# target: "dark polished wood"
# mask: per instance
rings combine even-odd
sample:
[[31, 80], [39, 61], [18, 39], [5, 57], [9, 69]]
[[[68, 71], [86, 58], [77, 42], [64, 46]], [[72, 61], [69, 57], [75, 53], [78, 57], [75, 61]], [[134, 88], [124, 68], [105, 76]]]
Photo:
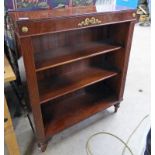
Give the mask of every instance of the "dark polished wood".
[[122, 7], [115, 7], [107, 11], [100, 9], [94, 5], [90, 7], [80, 7], [60, 9], [23, 12], [9, 12], [10, 24], [15, 35], [18, 47], [19, 57], [20, 72], [22, 76], [22, 81], [24, 85], [27, 84], [26, 89], [28, 93], [33, 115], [36, 132], [36, 136], [40, 147], [42, 151], [45, 151], [48, 139], [57, 133], [95, 114], [96, 113], [106, 109], [111, 106], [115, 106], [115, 112], [117, 111], [123, 98], [127, 70], [128, 66], [134, 26], [136, 19], [135, 14], [135, 10], [129, 9]]

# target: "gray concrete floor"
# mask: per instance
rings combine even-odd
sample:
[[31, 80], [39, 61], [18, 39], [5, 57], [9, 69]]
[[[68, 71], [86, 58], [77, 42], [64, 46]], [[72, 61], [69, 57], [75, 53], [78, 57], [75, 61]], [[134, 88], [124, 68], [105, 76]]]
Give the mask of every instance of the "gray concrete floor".
[[[132, 47], [130, 60], [124, 97], [124, 101], [122, 102], [118, 113], [114, 114], [113, 112], [114, 108], [109, 108], [109, 109], [89, 118], [74, 126], [65, 130], [59, 134], [55, 135], [49, 143], [47, 149], [45, 153], [41, 153], [37, 147], [34, 137], [28, 122], [27, 118], [23, 116], [19, 118], [14, 119], [15, 130], [22, 155], [41, 155], [39, 154], [48, 155], [86, 155], [86, 151], [85, 146], [87, 141], [90, 136], [97, 132], [103, 131], [107, 131], [117, 135], [126, 141], [128, 137], [141, 119], [146, 115], [150, 113], [150, 27], [141, 27], [136, 24], [135, 28]], [[90, 146], [93, 153], [93, 155], [121, 155], [122, 144], [111, 137], [102, 135], [96, 137], [90, 142]], [[142, 155], [144, 150], [145, 142], [146, 135], [149, 129], [150, 125], [150, 121], [148, 118], [137, 131], [130, 141], [129, 145], [133, 151], [135, 155]], [[125, 155], [130, 154], [127, 150]], [[142, 92], [138, 91], [142, 89]]]

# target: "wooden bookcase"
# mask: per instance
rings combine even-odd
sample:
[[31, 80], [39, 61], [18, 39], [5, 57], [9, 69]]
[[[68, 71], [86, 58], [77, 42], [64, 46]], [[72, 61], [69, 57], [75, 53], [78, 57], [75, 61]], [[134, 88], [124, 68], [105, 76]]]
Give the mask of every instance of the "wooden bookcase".
[[19, 54], [19, 67], [21, 72], [21, 76], [23, 80], [23, 85], [26, 85], [32, 110], [37, 139], [42, 151], [45, 151], [48, 139], [53, 135], [81, 121], [98, 112], [106, 109], [111, 106], [114, 106], [116, 112], [123, 98], [124, 89], [130, 51], [135, 20], [135, 10], [126, 9], [119, 7], [114, 8], [108, 11], [97, 11], [97, 7], [92, 7], [70, 8], [54, 10], [48, 10], [24, 12], [9, 12], [11, 26], [17, 42]]

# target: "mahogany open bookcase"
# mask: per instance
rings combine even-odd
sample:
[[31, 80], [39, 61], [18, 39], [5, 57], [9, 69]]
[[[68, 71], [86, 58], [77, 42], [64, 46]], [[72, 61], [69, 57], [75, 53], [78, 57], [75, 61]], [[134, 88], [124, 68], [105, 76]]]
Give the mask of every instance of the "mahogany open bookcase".
[[17, 42], [19, 57], [18, 61], [21, 74], [21, 78], [29, 96], [29, 100], [32, 110], [37, 140], [42, 151], [45, 151], [48, 139], [57, 133], [91, 116], [112, 106], [115, 106], [115, 112], [117, 111], [121, 101], [122, 101], [128, 64], [134, 26], [136, 18], [135, 15], [135, 10], [118, 7], [113, 8], [107, 11], [102, 10], [98, 10], [95, 6], [91, 7], [68, 8], [52, 10], [47, 10], [23, 12], [9, 12], [11, 26]]

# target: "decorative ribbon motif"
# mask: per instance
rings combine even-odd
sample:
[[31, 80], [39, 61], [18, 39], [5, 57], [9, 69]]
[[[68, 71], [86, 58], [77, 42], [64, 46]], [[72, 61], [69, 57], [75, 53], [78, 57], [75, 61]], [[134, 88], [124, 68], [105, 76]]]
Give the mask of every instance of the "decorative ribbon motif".
[[95, 18], [96, 17], [90, 17], [92, 18], [87, 18], [83, 21], [78, 24], [79, 27], [91, 25], [100, 24], [103, 22], [101, 21], [100, 20]]

